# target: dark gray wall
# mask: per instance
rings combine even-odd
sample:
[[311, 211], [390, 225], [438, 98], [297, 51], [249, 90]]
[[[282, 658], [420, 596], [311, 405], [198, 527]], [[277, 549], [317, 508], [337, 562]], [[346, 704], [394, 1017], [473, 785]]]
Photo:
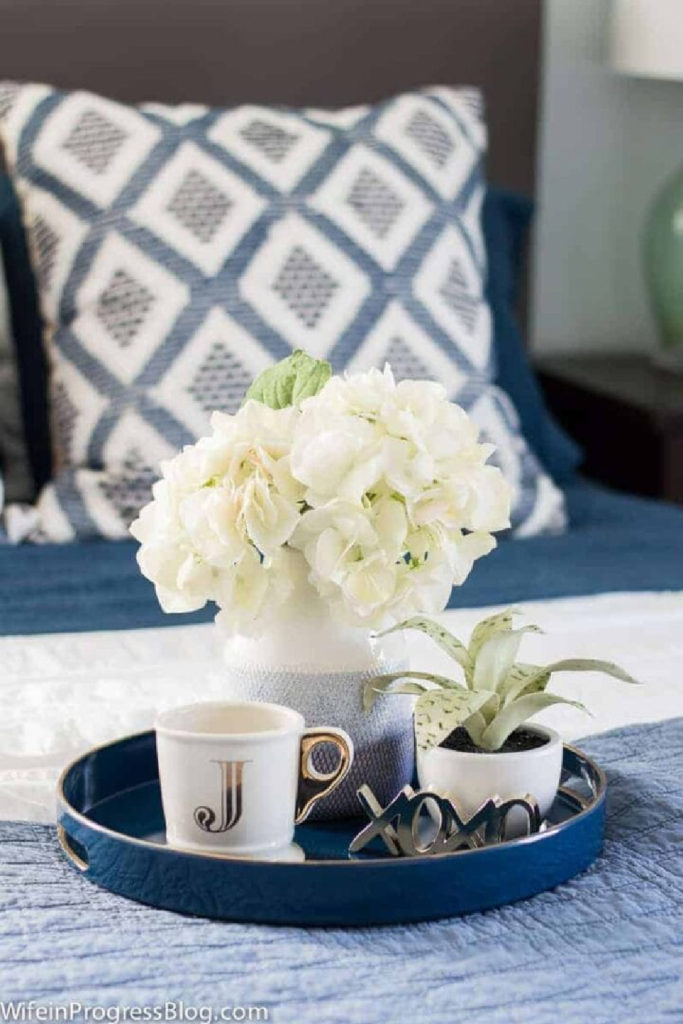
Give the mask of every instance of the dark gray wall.
[[489, 175], [493, 181], [533, 193], [537, 110], [541, 0], [0, 0], [0, 78], [40, 81], [67, 88], [87, 88], [123, 100], [199, 101], [216, 104], [253, 101], [289, 104], [341, 105], [375, 99], [418, 84], [475, 84], [485, 89], [490, 129]]

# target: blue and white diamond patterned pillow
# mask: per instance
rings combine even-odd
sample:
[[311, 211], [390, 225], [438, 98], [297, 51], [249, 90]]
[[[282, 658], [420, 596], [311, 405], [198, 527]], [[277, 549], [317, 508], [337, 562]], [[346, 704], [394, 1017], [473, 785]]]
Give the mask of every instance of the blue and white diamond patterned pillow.
[[437, 378], [498, 446], [497, 459], [516, 490], [512, 525], [519, 535], [563, 528], [564, 500], [528, 450], [509, 399], [492, 386], [491, 316], [483, 296], [484, 254], [480, 216], [484, 185], [480, 165], [486, 141], [479, 94], [473, 89], [434, 88], [412, 92], [378, 104], [332, 112], [247, 106], [220, 111], [196, 105], [128, 107], [85, 92], [62, 93], [44, 86], [0, 84], [0, 135], [21, 202], [38, 279], [50, 366], [55, 478], [40, 495], [34, 536], [55, 541], [95, 535], [123, 537], [158, 472], [158, 462], [205, 431], [213, 408], [235, 411], [252, 377], [296, 346], [330, 360], [336, 370], [391, 363], [398, 377]]

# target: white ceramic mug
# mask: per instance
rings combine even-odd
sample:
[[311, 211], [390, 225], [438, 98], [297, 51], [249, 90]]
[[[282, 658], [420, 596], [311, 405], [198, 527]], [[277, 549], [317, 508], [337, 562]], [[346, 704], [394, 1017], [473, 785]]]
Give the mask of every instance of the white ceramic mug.
[[[343, 730], [327, 727], [306, 729], [303, 717], [295, 710], [276, 704], [257, 702], [216, 702], [188, 705], [161, 713], [156, 724], [158, 761], [167, 840], [172, 847], [231, 856], [274, 856], [292, 845], [294, 825], [304, 820], [315, 803], [335, 789], [347, 774], [353, 758], [353, 742]], [[333, 744], [339, 751], [339, 763], [331, 773], [321, 774], [313, 766], [313, 753], [320, 744]]]

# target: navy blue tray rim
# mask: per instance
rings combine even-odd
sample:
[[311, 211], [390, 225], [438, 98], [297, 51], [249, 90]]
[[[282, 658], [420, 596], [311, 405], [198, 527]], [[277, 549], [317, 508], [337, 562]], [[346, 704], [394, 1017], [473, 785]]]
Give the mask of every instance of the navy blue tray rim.
[[[513, 846], [518, 849], [535, 845], [574, 827], [587, 815], [602, 809], [607, 793], [607, 778], [602, 768], [580, 749], [566, 742], [563, 746], [564, 755], [569, 754], [576, 762], [589, 768], [593, 778], [588, 784], [593, 791], [593, 799], [585, 800], [576, 793], [561, 786], [559, 791], [565, 800], [574, 803], [577, 813], [567, 820], [547, 826], [543, 831], [492, 846], [405, 858], [386, 855], [339, 859], [329, 858], [322, 859], [308, 858], [301, 862], [276, 862], [279, 869], [301, 870], [306, 867], [327, 866], [355, 868], [370, 867], [376, 869], [381, 865], [390, 868], [400, 865], [405, 868], [407, 859], [411, 864], [480, 855], [484, 852], [507, 851]], [[274, 863], [265, 860], [231, 857], [224, 854], [178, 850], [168, 845], [150, 841], [111, 829], [95, 821], [75, 808], [64, 793], [64, 784], [69, 775], [82, 762], [101, 751], [155, 735], [153, 730], [143, 730], [91, 748], [67, 765], [60, 774], [57, 785], [59, 820], [57, 828], [58, 840], [63, 852], [84, 873], [89, 867], [71, 846], [64, 822], [70, 818], [86, 828], [106, 835], [115, 840], [142, 847], [160, 854], [182, 855], [198, 862], [208, 859], [234, 863], [260, 870]]]
[[346, 859], [346, 845], [363, 820], [333, 823], [331, 843], [319, 823], [303, 824], [296, 838], [308, 849], [309, 861], [296, 863], [259, 861], [179, 851], [148, 838], [145, 828], [163, 828], [154, 733], [145, 732], [105, 745], [78, 758], [61, 776], [58, 820], [64, 851], [72, 870], [78, 870], [82, 878], [106, 890], [151, 907], [223, 921], [313, 927], [363, 927], [415, 923], [477, 912], [527, 899], [566, 882], [589, 867], [599, 855], [604, 841], [606, 778], [597, 766], [579, 750], [565, 746], [563, 784], [570, 778], [580, 780], [577, 792], [562, 792], [558, 811], [571, 817], [556, 822], [543, 833], [474, 850], [411, 858], [374, 856]]

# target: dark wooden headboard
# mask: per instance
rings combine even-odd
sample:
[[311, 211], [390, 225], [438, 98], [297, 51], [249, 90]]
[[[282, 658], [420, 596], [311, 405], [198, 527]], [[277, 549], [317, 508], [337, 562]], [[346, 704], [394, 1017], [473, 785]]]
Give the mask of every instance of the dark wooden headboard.
[[473, 84], [485, 90], [490, 134], [489, 178], [493, 181], [533, 195], [539, 68], [541, 0], [0, 0], [0, 78], [41, 81], [66, 88], [87, 88], [122, 100], [195, 101], [216, 104], [250, 101], [302, 105], [337, 106], [380, 98], [419, 84]]

